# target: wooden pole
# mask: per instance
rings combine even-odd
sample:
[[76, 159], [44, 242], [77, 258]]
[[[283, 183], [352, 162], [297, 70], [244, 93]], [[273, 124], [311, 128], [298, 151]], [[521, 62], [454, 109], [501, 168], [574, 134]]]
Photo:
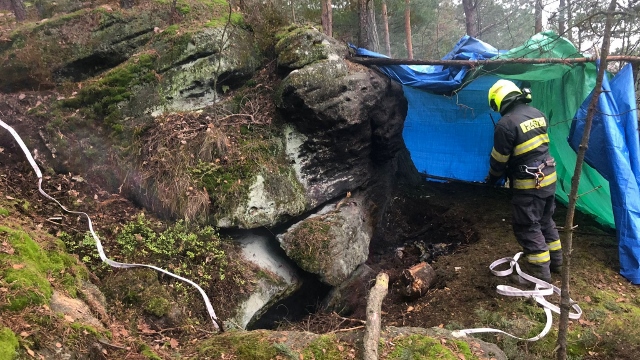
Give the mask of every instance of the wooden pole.
[[[520, 64], [561, 64], [570, 65], [580, 63], [590, 63], [599, 60], [595, 57], [561, 58], [525, 58], [503, 59], [475, 60], [424, 60], [402, 59], [376, 58], [359, 57], [355, 56], [348, 59], [351, 61], [365, 65], [378, 65], [382, 66], [389, 65], [433, 65], [456, 66], [466, 66], [473, 67], [487, 65]], [[632, 63], [640, 63], [640, 56], [617, 55], [617, 56], [608, 56], [607, 61], [622, 61]]]
[[382, 272], [377, 275], [375, 285], [370, 291], [367, 304], [366, 313], [366, 326], [363, 339], [363, 348], [364, 352], [363, 357], [364, 360], [378, 360], [378, 344], [380, 335], [381, 319], [381, 307], [382, 301], [388, 292], [388, 286], [389, 278], [388, 274]]
[[602, 84], [608, 60], [613, 57], [608, 56], [610, 44], [610, 39], [613, 20], [612, 14], [616, 7], [616, 0], [611, 0], [606, 19], [601, 53], [602, 59], [599, 66], [594, 89], [591, 100], [588, 107], [583, 133], [577, 156], [575, 168], [571, 181], [571, 189], [567, 199], [569, 199], [564, 229], [567, 229], [562, 238], [563, 258], [560, 310], [559, 328], [558, 332], [556, 360], [567, 360], [567, 342], [569, 315], [571, 309], [570, 288], [569, 283], [571, 271], [573, 224], [577, 198], [577, 193], [584, 160], [588, 146], [593, 117], [596, 114], [599, 97], [602, 91]]

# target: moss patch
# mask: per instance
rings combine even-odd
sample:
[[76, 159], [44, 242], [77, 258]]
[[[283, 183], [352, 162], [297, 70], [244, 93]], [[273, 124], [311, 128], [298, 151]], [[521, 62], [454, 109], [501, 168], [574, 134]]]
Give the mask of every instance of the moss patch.
[[9, 310], [21, 310], [27, 306], [47, 303], [51, 297], [53, 290], [50, 282], [51, 278], [57, 280], [73, 297], [76, 293], [76, 277], [66, 270], [70, 268], [77, 269], [76, 276], [86, 277], [86, 271], [80, 270], [74, 258], [64, 253], [63, 247], [60, 243], [56, 244], [58, 248], [50, 251], [44, 251], [26, 232], [0, 226], [0, 237], [12, 247], [14, 253], [11, 255], [0, 253], [0, 276], [2, 282], [8, 286], [11, 292], [7, 297], [8, 303], [2, 306]]
[[4, 328], [0, 327], [0, 359], [10, 360], [15, 358], [17, 354], [17, 350], [19, 346], [19, 341], [17, 336], [8, 328]]
[[242, 332], [231, 331], [226, 333], [221, 334], [206, 340], [200, 346], [198, 351], [202, 358], [219, 358], [224, 354], [232, 354], [239, 359], [269, 360], [277, 357], [281, 352], [280, 348], [271, 343], [267, 338], [267, 333], [262, 331]]
[[[437, 359], [454, 360], [465, 359], [469, 360], [478, 358], [472, 354], [468, 344], [461, 341], [449, 340], [444, 338], [439, 340], [426, 336], [414, 334], [409, 336], [396, 338], [391, 341], [393, 344], [392, 349], [383, 359], [397, 359], [408, 360], [413, 359], [417, 360], [422, 359]], [[382, 348], [380, 352], [384, 353], [386, 349]]]
[[330, 360], [339, 360], [344, 358], [344, 355], [340, 349], [340, 342], [336, 339], [335, 335], [321, 335], [308, 344], [302, 352], [303, 359]]
[[287, 255], [291, 258], [301, 267], [307, 271], [315, 273], [319, 273], [329, 265], [332, 261], [331, 257], [326, 255], [331, 253], [331, 225], [323, 215], [305, 220], [301, 223], [287, 235]]

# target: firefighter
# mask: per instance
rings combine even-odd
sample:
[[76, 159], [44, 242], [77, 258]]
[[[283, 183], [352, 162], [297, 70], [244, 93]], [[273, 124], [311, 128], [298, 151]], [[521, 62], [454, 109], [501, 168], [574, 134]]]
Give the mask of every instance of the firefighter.
[[544, 114], [530, 105], [531, 95], [528, 88], [521, 89], [509, 80], [498, 80], [489, 90], [488, 99], [491, 109], [503, 115], [494, 128], [494, 144], [491, 152], [489, 174], [486, 179], [487, 184], [495, 185], [507, 179], [512, 190], [512, 225], [514, 234], [518, 242], [522, 247], [525, 261], [519, 265], [527, 273], [547, 282], [551, 281], [551, 272], [561, 272], [562, 264], [562, 252], [560, 238], [554, 222], [556, 180], [555, 161], [550, 155], [549, 150], [548, 121]]

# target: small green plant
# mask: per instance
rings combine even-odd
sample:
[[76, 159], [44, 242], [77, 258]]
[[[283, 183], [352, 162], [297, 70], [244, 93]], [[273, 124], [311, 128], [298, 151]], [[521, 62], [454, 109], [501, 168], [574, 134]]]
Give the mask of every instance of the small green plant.
[[226, 254], [222, 247], [222, 241], [219, 235], [212, 227], [190, 228], [184, 221], [180, 221], [160, 233], [153, 229], [153, 224], [142, 213], [133, 221], [126, 224], [120, 233], [115, 237], [122, 253], [128, 261], [139, 262], [143, 260], [150, 262], [169, 263], [171, 268], [176, 274], [195, 277], [202, 286], [214, 279], [213, 274], [217, 274], [217, 279], [224, 280], [227, 263]]

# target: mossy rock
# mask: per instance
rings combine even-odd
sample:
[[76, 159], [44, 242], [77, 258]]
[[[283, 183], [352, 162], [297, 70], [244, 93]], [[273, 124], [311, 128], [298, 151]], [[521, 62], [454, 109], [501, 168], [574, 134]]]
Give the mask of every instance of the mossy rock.
[[289, 26], [276, 33], [277, 44], [276, 42], [277, 62], [278, 66], [292, 69], [299, 69], [311, 64], [324, 60], [336, 60], [345, 58], [348, 52], [346, 45], [332, 38], [325, 35], [316, 29], [311, 27], [305, 27]]

